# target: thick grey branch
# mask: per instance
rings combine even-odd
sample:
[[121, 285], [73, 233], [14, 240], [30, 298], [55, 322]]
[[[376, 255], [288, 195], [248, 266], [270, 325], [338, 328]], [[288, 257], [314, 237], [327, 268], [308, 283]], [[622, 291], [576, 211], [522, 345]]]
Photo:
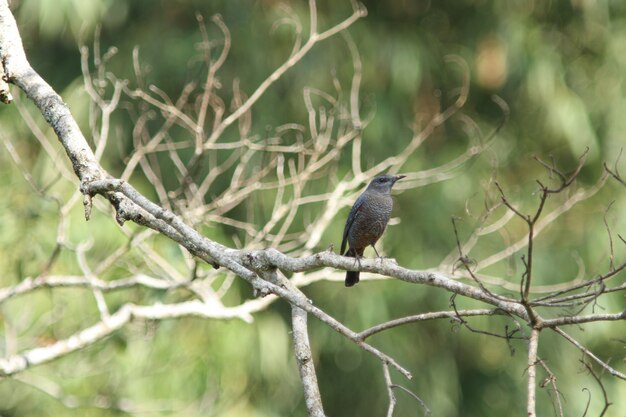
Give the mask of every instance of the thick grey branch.
[[357, 270], [376, 273], [382, 275], [399, 279], [410, 283], [423, 284], [446, 289], [450, 292], [488, 303], [518, 317], [527, 319], [526, 311], [522, 305], [515, 300], [491, 296], [480, 289], [450, 278], [438, 272], [410, 270], [399, 266], [393, 261], [388, 259], [360, 259], [360, 266], [355, 264], [354, 259], [337, 255], [328, 251], [318, 253], [310, 256], [299, 258], [292, 258], [274, 249], [267, 250], [251, 252], [248, 256], [258, 259], [263, 265], [277, 267], [282, 270], [293, 272], [307, 271], [325, 266], [345, 270]]
[[292, 309], [292, 323], [293, 331], [294, 351], [297, 362], [304, 391], [306, 406], [309, 416], [314, 417], [325, 417], [318, 384], [310, 345], [308, 336], [307, 313], [303, 310], [294, 306]]
[[537, 329], [532, 329], [528, 349], [528, 365], [527, 372], [528, 376], [527, 385], [527, 417], [536, 417], [536, 366], [538, 362], [538, 358], [537, 356], [539, 335], [540, 331]]

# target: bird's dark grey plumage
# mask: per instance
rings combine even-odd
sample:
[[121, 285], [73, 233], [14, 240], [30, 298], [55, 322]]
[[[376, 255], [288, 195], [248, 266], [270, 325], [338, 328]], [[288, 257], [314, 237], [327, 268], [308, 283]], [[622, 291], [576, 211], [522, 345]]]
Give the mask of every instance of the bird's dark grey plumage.
[[[366, 247], [370, 245], [376, 250], [374, 246], [382, 235], [390, 218], [393, 202], [390, 192], [395, 182], [406, 176], [383, 175], [374, 178], [363, 193], [358, 197], [349, 214], [344, 229], [340, 253], [345, 256], [354, 257], [358, 260], [363, 254]], [[345, 282], [346, 287], [352, 286], [359, 282], [359, 271], [347, 271]], [[346, 244], [349, 246], [346, 252]]]

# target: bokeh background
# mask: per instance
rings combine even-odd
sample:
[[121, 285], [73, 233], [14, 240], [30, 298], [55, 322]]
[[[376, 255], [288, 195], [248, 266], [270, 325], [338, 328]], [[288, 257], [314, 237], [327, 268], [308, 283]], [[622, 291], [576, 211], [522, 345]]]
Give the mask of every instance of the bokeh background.
[[[612, 166], [626, 141], [626, 3], [619, 1], [505, 1], [470, 0], [422, 1], [364, 1], [369, 15], [348, 29], [364, 63], [361, 93], [362, 115], [372, 119], [363, 132], [363, 165], [368, 167], [399, 150], [410, 140], [414, 128], [454, 100], [461, 75], [458, 68], [445, 62], [445, 55], [456, 54], [467, 62], [471, 79], [470, 97], [463, 110], [486, 135], [497, 126], [502, 113], [490, 98], [495, 93], [509, 103], [510, 118], [487, 151], [464, 166], [451, 180], [397, 194], [395, 213], [401, 224], [390, 227], [382, 243], [384, 253], [410, 269], [434, 268], [456, 247], [450, 217], [459, 216], [461, 236], [469, 235], [485, 202], [495, 199], [494, 178], [500, 182], [511, 199], [530, 212], [537, 202], [536, 179], [548, 180], [544, 169], [532, 159], [536, 155], [571, 170], [587, 147], [590, 153], [574, 189], [591, 187], [601, 177], [605, 160]], [[95, 346], [24, 373], [23, 378], [0, 379], [0, 415], [110, 416], [135, 415], [238, 416], [298, 416], [306, 414], [290, 339], [290, 309], [279, 301], [255, 316], [254, 324], [188, 319], [155, 323], [136, 322]], [[12, 2], [31, 65], [66, 99], [85, 132], [89, 130], [78, 46], [92, 46], [97, 31], [102, 51], [114, 46], [119, 50], [107, 68], [121, 78], [132, 77], [132, 50], [138, 45], [150, 82], [174, 96], [186, 82], [205, 77], [196, 46], [201, 39], [195, 15], [221, 15], [232, 34], [232, 50], [220, 76], [225, 87], [238, 77], [242, 90], [249, 93], [289, 55], [293, 38], [288, 29], [271, 29], [289, 7], [307, 26], [309, 5], [303, 1], [221, 1], [21, 0]], [[424, 399], [435, 416], [496, 416], [524, 414], [526, 345], [474, 333], [444, 320], [403, 326], [371, 338], [372, 342], [414, 372], [412, 382], [395, 373], [393, 379]], [[580, 274], [591, 278], [609, 269], [609, 245], [604, 216], [615, 234], [626, 236], [626, 192], [612, 181], [592, 198], [575, 206], [544, 232], [536, 243], [536, 284], [564, 284]], [[57, 203], [39, 199], [3, 147], [0, 161], [0, 287], [8, 286], [39, 272], [56, 244]], [[311, 318], [310, 331], [321, 390], [328, 416], [383, 416], [388, 403], [380, 362]], [[356, 331], [398, 316], [450, 309], [450, 293], [388, 280], [363, 283], [348, 291], [338, 282], [317, 282], [304, 290], [317, 305]], [[305, 124], [307, 115], [302, 96], [305, 85], [332, 91], [335, 76], [347, 91], [353, 69], [345, 41], [339, 35], [320, 44], [266, 93], [253, 110], [252, 130], [262, 133], [268, 127], [291, 122]], [[40, 291], [0, 305], [0, 339], [17, 340], [21, 350], [65, 337], [98, 317], [94, 303], [82, 290]], [[542, 333], [539, 352], [556, 374], [567, 415], [582, 415], [590, 397], [589, 415], [598, 415], [604, 404], [600, 388], [580, 363], [581, 353], [548, 331]], [[1, 129], [10, 136], [36, 182], [43, 184], [54, 174], [54, 164], [39, 147], [14, 107], [0, 108]], [[407, 163], [406, 170], [433, 168], [463, 152], [471, 138], [455, 118], [435, 132]], [[623, 371], [625, 327], [623, 322], [586, 325], [567, 329], [601, 357]], [[85, 224], [79, 209], [71, 217], [71, 240], [95, 237], [94, 251], [104, 254], [123, 239], [110, 219], [100, 216]], [[603, 374], [602, 380], [612, 404], [607, 415], [623, 416], [626, 405], [626, 384]], [[348, 1], [319, 1], [319, 18], [322, 29], [350, 14]], [[511, 261], [492, 266], [485, 272], [517, 284], [521, 272], [519, 254]], [[114, 116], [112, 138], [123, 148], [131, 146], [129, 118]], [[396, 416], [421, 415], [422, 411], [413, 399], [399, 391]], [[478, 259], [499, 249], [512, 237], [503, 236], [478, 246], [470, 255]], [[617, 312], [625, 308], [623, 293], [604, 298], [594, 311]], [[498, 318], [473, 319], [474, 328], [502, 332], [506, 320]], [[554, 414], [548, 387], [538, 389], [538, 415]], [[323, 238], [323, 248], [339, 245], [344, 217]], [[168, 294], [136, 293], [134, 302], [168, 301]], [[124, 167], [113, 151], [102, 163], [114, 175]], [[55, 273], [76, 271], [73, 258], [63, 256], [55, 266]], [[229, 245], [233, 230], [217, 225], [213, 237]], [[251, 295], [243, 282], [232, 297], [233, 303]], [[624, 245], [615, 241], [616, 260], [624, 259]], [[514, 221], [508, 233], [518, 237], [524, 228]], [[346, 173], [350, 167], [350, 155], [344, 155], [339, 169]], [[460, 308], [479, 307], [477, 303], [456, 299]], [[566, 197], [558, 195], [548, 206], [553, 209]], [[111, 305], [124, 302], [109, 294]], [[58, 159], [66, 158], [59, 146]], [[0, 353], [9, 348], [0, 342]]]

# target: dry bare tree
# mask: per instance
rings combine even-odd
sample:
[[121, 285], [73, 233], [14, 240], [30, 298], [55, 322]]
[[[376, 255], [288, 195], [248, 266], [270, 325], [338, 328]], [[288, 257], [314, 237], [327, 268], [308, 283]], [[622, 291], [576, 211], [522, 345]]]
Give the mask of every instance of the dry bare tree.
[[[295, 39], [291, 55], [248, 95], [234, 82], [229, 105], [219, 75], [230, 49], [231, 39], [227, 25], [218, 15], [210, 22], [221, 31], [221, 39], [210, 39], [204, 19], [198, 16], [202, 52], [207, 78], [186, 84], [175, 98], [146, 83], [138, 48], [133, 53], [134, 80], [120, 79], [105, 69], [116, 49], [102, 53], [97, 42], [92, 50], [81, 47], [84, 87], [91, 99], [89, 140], [83, 135], [64, 101], [30, 65], [24, 52], [18, 28], [6, 1], [0, 1], [1, 97], [7, 105], [14, 100], [8, 84], [14, 84], [38, 109], [48, 125], [52, 127], [68, 158], [59, 162], [57, 144], [39, 128], [38, 123], [19, 100], [15, 100], [23, 120], [50, 159], [56, 163], [60, 181], [74, 185], [76, 192], [62, 199], [32, 179], [10, 137], [0, 134], [5, 148], [37, 194], [58, 204], [57, 245], [39, 274], [0, 290], [0, 304], [43, 288], [82, 287], [92, 295], [100, 317], [68, 337], [46, 345], [10, 350], [0, 360], [0, 377], [7, 378], [100, 342], [135, 319], [159, 320], [194, 316], [212, 320], [237, 319], [252, 323], [254, 314], [279, 301], [291, 305], [294, 348], [309, 416], [324, 416], [306, 324], [310, 315], [379, 360], [389, 399], [388, 417], [394, 414], [396, 390], [407, 391], [429, 413], [427, 405], [415, 394], [391, 380], [390, 366], [410, 380], [412, 373], [398, 361], [368, 342], [370, 336], [407, 323], [445, 318], [476, 332], [467, 319], [477, 316], [505, 316], [509, 321], [506, 331], [493, 337], [527, 339], [527, 415], [535, 416], [538, 367], [547, 377], [542, 385], [552, 389], [556, 415], [565, 415], [555, 375], [536, 352], [544, 331], [554, 332], [581, 351], [594, 378], [598, 368], [626, 381], [626, 375], [567, 333], [567, 326], [626, 319], [626, 311], [590, 313], [585, 309], [610, 293], [625, 292], [624, 267], [612, 251], [616, 240], [607, 224], [611, 246], [611, 265], [604, 274], [591, 278], [583, 277], [537, 292], [533, 267], [534, 243], [544, 230], [578, 203], [594, 196], [611, 179], [625, 184], [616, 167], [606, 166], [606, 173], [590, 188], [579, 187], [575, 181], [585, 161], [584, 155], [570, 173], [537, 157], [551, 179], [539, 183], [537, 207], [528, 212], [516, 206], [515, 200], [497, 181], [474, 230], [464, 239], [453, 218], [457, 248], [440, 261], [437, 269], [425, 271], [407, 270], [390, 259], [363, 259], [358, 266], [366, 279], [387, 278], [436, 287], [452, 296], [450, 309], [407, 316], [360, 331], [352, 330], [315, 305], [302, 290], [309, 284], [326, 279], [331, 286], [343, 280], [343, 271], [356, 268], [353, 260], [328, 251], [316, 252], [332, 220], [355, 200], [363, 183], [377, 174], [402, 172], [409, 178], [398, 187], [406, 190], [454, 178], [456, 169], [485, 151], [494, 135], [486, 139], [470, 133], [466, 152], [432, 170], [408, 172], [404, 165], [437, 128], [455, 116], [471, 128], [473, 122], [461, 113], [469, 95], [469, 71], [458, 57], [448, 57], [451, 73], [458, 74], [459, 86], [454, 104], [441, 110], [415, 131], [402, 151], [364, 170], [362, 162], [362, 131], [369, 123], [360, 106], [361, 59], [356, 45], [346, 30], [367, 13], [364, 7], [353, 0], [352, 14], [328, 28], [318, 28], [316, 1], [309, 0], [308, 36], [304, 36], [303, 24], [294, 16], [280, 22], [294, 27]], [[335, 92], [305, 87], [303, 94], [308, 120], [276, 126], [264, 137], [250, 130], [253, 111], [261, 95], [270, 94], [275, 82], [326, 39], [343, 36], [355, 69], [349, 87], [336, 80]], [[85, 219], [113, 215], [125, 242], [103, 259], [91, 257], [89, 242], [75, 243], [68, 238], [69, 215], [82, 201]], [[133, 149], [119, 152], [125, 168], [118, 176], [112, 176], [100, 165], [105, 151], [115, 146], [110, 142], [112, 113], [125, 111], [131, 119]], [[475, 260], [469, 253], [488, 236], [501, 232], [517, 218], [526, 226], [509, 244]], [[191, 300], [142, 305], [130, 302], [137, 287], [153, 291], [184, 288], [194, 294]], [[518, 283], [481, 273], [487, 268], [522, 253], [523, 267]], [[231, 248], [200, 233], [202, 225], [231, 225], [242, 237]], [[233, 306], [222, 302], [236, 279], [246, 280], [258, 296]], [[61, 253], [73, 253], [82, 273], [77, 275], [54, 275], [49, 272]], [[185, 265], [152, 243], [161, 236], [177, 243]], [[157, 201], [152, 201], [132, 186], [136, 178], [147, 178]], [[102, 294], [114, 291], [126, 295], [127, 302], [113, 311]], [[484, 302], [485, 309], [457, 309], [455, 296]], [[120, 264], [131, 273], [112, 280], [100, 279], [103, 273]], [[351, 170], [343, 175], [338, 169], [338, 158], [343, 152], [351, 154]], [[259, 202], [272, 203], [271, 213], [258, 213], [254, 208]], [[553, 198], [557, 203], [548, 211], [546, 202]], [[506, 104], [495, 99], [506, 116]], [[128, 228], [127, 222], [138, 224], [139, 228]]]

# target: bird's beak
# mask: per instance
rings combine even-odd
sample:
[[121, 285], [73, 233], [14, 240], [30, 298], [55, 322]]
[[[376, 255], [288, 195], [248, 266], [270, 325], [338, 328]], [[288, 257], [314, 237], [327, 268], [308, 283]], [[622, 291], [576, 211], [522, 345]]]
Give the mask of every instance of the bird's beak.
[[399, 176], [395, 176], [394, 179], [394, 183], [401, 179], [405, 178], [407, 176], [403, 175], [397, 175]]

